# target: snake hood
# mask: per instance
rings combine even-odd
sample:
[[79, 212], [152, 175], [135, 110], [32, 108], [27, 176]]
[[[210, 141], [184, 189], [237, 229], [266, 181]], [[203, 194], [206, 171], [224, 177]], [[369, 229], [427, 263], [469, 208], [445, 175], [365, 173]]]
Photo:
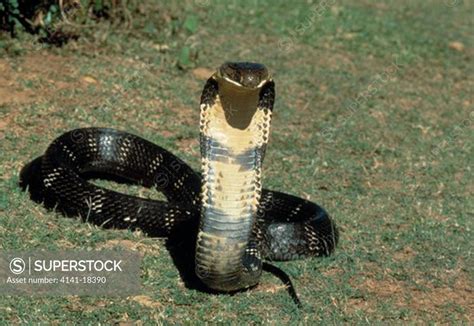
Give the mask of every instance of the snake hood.
[[251, 238], [251, 233], [255, 223], [261, 195], [261, 171], [265, 148], [267, 144], [274, 98], [274, 85], [265, 66], [253, 63], [224, 63], [208, 81], [204, 89], [201, 104], [201, 148], [203, 183], [201, 194], [202, 198], [201, 223], [197, 244], [196, 261], [197, 275], [210, 287], [218, 290], [231, 291], [255, 285], [258, 281], [261, 271], [260, 249]]

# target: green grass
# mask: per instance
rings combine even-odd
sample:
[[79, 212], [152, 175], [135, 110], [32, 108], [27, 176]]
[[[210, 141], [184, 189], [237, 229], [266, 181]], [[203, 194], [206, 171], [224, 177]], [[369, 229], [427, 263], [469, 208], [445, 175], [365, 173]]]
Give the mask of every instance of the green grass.
[[[147, 5], [146, 14], [134, 18], [131, 28], [123, 29], [102, 23], [87, 37], [60, 49], [46, 48], [24, 34], [19, 42], [0, 37], [0, 249], [98, 248], [113, 240], [129, 240], [140, 244], [146, 253], [142, 268], [145, 300], [77, 297], [55, 298], [0, 297], [0, 323], [79, 323], [83, 324], [124, 322], [209, 323], [245, 323], [356, 324], [389, 323], [468, 324], [474, 321], [472, 302], [473, 157], [472, 142], [474, 134], [472, 6], [468, 1], [326, 1], [311, 23], [312, 4], [276, 1], [269, 5], [257, 0], [222, 2], [198, 0], [171, 5]], [[199, 95], [205, 81], [192, 74], [195, 67], [213, 69], [226, 60], [250, 60], [264, 63], [272, 70], [277, 86], [277, 100], [264, 172], [264, 186], [308, 198], [324, 206], [335, 219], [341, 231], [341, 241], [333, 257], [277, 264], [292, 277], [305, 308], [298, 312], [276, 278], [265, 273], [257, 289], [234, 295], [212, 295], [185, 288], [162, 242], [129, 231], [103, 230], [49, 211], [30, 201], [18, 188], [18, 172], [24, 164], [41, 153], [54, 138], [69, 129], [88, 126], [107, 126], [132, 132], [173, 151], [194, 167], [199, 168], [198, 125]], [[451, 42], [461, 42], [465, 48], [457, 51]], [[280, 42], [290, 39], [291, 47], [279, 47]], [[182, 58], [184, 48], [189, 48], [190, 57]]]

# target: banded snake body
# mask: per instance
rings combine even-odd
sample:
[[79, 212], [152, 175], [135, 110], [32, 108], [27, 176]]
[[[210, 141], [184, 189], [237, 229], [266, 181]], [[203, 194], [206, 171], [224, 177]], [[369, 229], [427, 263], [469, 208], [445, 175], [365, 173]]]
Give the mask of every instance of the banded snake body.
[[[259, 63], [224, 63], [208, 80], [202, 92], [200, 108], [200, 130], [201, 174], [197, 173], [183, 161], [166, 150], [137, 136], [113, 129], [99, 128], [84, 128], [67, 132], [53, 141], [44, 154], [25, 166], [20, 173], [20, 183], [23, 188], [28, 188], [32, 199], [57, 209], [67, 215], [80, 216], [88, 222], [108, 228], [123, 228], [140, 229], [152, 236], [166, 237], [186, 231], [196, 234], [195, 259], [195, 271], [200, 280], [211, 289], [227, 292], [248, 288], [258, 283], [262, 270], [262, 260], [288, 260], [329, 255], [334, 249], [338, 240], [337, 228], [324, 209], [312, 202], [284, 193], [263, 189], [261, 182], [262, 165], [269, 136], [275, 93], [275, 85], [266, 67]], [[166, 196], [167, 201], [159, 201], [127, 195], [92, 184], [87, 179], [111, 176], [130, 183], [155, 188]]]

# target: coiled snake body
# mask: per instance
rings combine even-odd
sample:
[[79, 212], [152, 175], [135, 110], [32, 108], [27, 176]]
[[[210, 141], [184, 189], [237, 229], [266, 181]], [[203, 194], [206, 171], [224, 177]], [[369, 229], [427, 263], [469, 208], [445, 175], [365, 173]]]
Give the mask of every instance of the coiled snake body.
[[[283, 193], [262, 189], [261, 180], [262, 163], [268, 139], [274, 100], [274, 83], [263, 65], [248, 63], [225, 63], [208, 80], [202, 93], [200, 110], [201, 175], [168, 151], [135, 135], [111, 129], [99, 128], [78, 129], [66, 133], [54, 140], [45, 153], [24, 167], [20, 177], [22, 187], [29, 189], [32, 199], [43, 202], [48, 207], [54, 207], [68, 215], [80, 216], [86, 221], [106, 227], [140, 229], [152, 236], [169, 236], [192, 228], [197, 235], [195, 262], [196, 274], [209, 288], [221, 291], [233, 291], [253, 286], [258, 282], [262, 269], [262, 259], [275, 260], [286, 260], [331, 254], [337, 242], [338, 234], [333, 222], [322, 208], [312, 202]], [[166, 196], [167, 202], [135, 197], [120, 193], [89, 183], [88, 178], [110, 176], [147, 187], [154, 187]]]

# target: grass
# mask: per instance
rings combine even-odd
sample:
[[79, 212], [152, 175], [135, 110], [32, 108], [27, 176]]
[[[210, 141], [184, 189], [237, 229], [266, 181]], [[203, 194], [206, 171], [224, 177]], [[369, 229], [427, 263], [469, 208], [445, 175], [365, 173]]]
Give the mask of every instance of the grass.
[[[152, 5], [125, 30], [100, 23], [89, 36], [60, 49], [43, 47], [26, 34], [19, 40], [0, 39], [0, 248], [5, 250], [39, 248], [99, 248], [108, 243], [128, 245], [139, 244], [146, 253], [142, 268], [143, 296], [126, 298], [84, 297], [49, 298], [0, 297], [0, 324], [21, 323], [158, 323], [224, 323], [363, 324], [382, 323], [471, 324], [474, 320], [472, 284], [473, 172], [473, 70], [472, 5], [467, 1], [332, 1], [294, 4], [282, 0], [269, 5], [257, 0], [221, 2], [199, 0], [170, 5]], [[199, 163], [197, 122], [200, 92], [206, 75], [225, 60], [247, 60], [265, 63], [273, 72], [277, 87], [277, 100], [264, 173], [264, 186], [314, 200], [330, 211], [341, 231], [341, 243], [332, 257], [277, 264], [291, 276], [306, 308], [298, 312], [278, 280], [266, 273], [255, 290], [234, 295], [212, 295], [185, 288], [162, 242], [130, 231], [104, 230], [49, 212], [31, 201], [17, 188], [18, 172], [24, 164], [41, 153], [54, 138], [69, 129], [88, 126], [107, 126], [132, 132], [169, 149], [198, 169]]]

